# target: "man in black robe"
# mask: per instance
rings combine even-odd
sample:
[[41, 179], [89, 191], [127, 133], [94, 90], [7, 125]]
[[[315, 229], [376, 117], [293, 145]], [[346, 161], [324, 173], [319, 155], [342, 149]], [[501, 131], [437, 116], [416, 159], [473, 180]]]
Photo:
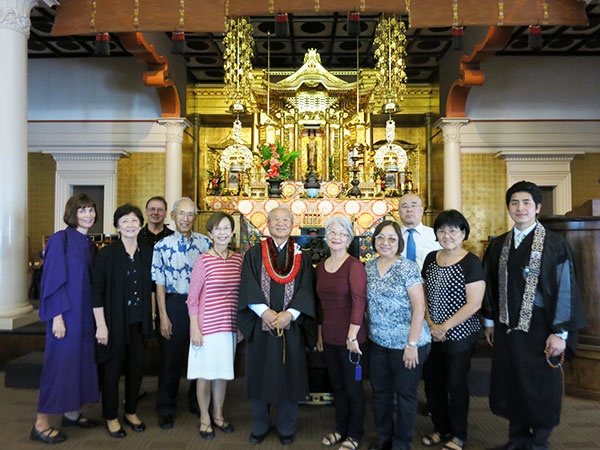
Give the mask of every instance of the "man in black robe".
[[515, 225], [512, 230], [492, 240], [484, 257], [487, 286], [482, 312], [486, 320], [486, 338], [493, 347], [490, 393], [490, 406], [493, 413], [509, 420], [509, 442], [495, 449], [518, 450], [549, 449], [548, 438], [560, 419], [563, 383], [560, 365], [561, 356], [565, 351], [572, 355], [576, 348], [578, 331], [584, 324], [580, 299], [573, 266], [573, 259], [569, 245], [563, 238], [545, 229], [536, 219], [541, 207], [541, 192], [537, 185], [522, 181], [513, 185], [506, 193], [508, 212]]
[[303, 254], [290, 236], [293, 223], [293, 216], [289, 209], [280, 206], [270, 211], [268, 218], [269, 237], [246, 252], [242, 268], [239, 302], [238, 326], [247, 342], [246, 355], [246, 375], [247, 395], [251, 402], [251, 413], [252, 417], [250, 443], [257, 444], [261, 443], [270, 429], [269, 407], [274, 404], [277, 409], [276, 427], [282, 444], [287, 446], [293, 442], [296, 428], [298, 402], [305, 399], [308, 392], [307, 370], [305, 347], [311, 346], [316, 334], [313, 270], [308, 254]]

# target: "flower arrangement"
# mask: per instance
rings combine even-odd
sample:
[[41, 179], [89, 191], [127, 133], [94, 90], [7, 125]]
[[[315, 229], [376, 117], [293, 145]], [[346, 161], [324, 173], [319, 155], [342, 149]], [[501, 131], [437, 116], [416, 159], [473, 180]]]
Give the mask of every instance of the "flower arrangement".
[[278, 142], [274, 143], [276, 144], [266, 145], [261, 149], [261, 153], [254, 153], [262, 159], [262, 164], [263, 168], [266, 172], [267, 177], [272, 178], [278, 178], [282, 180], [285, 180], [289, 178], [291, 174], [291, 163], [300, 156], [300, 151], [295, 151], [287, 153], [284, 147]]
[[208, 171], [208, 186], [210, 190], [214, 193], [219, 192], [222, 187], [223, 183], [222, 173], [218, 170], [214, 172], [209, 170]]

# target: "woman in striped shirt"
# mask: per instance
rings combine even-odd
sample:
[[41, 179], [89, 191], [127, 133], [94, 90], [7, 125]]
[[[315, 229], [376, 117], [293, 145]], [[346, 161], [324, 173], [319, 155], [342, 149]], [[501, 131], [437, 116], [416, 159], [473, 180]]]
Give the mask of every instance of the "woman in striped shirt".
[[[187, 302], [191, 327], [191, 338], [188, 361], [188, 379], [197, 379], [197, 395], [200, 408], [200, 436], [205, 439], [213, 439], [215, 435], [213, 425], [225, 433], [233, 432], [233, 426], [224, 419], [223, 408], [227, 381], [234, 378], [233, 364], [236, 346], [237, 332], [236, 316], [243, 256], [229, 249], [229, 245], [233, 236], [234, 220], [230, 215], [220, 211], [212, 215], [207, 222], [206, 228], [213, 243], [212, 249], [203, 253], [197, 258], [192, 273]], [[212, 420], [209, 409], [212, 393]]]

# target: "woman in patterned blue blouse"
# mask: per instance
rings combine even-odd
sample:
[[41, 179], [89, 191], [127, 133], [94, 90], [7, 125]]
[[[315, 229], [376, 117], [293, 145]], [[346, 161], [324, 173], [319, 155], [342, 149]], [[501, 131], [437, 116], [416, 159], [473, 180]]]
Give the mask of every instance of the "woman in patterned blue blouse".
[[[370, 380], [372, 388], [375, 423], [378, 435], [378, 441], [370, 446], [370, 450], [381, 450], [390, 449], [399, 450], [410, 449], [417, 409], [417, 389], [421, 376], [422, 366], [426, 359], [430, 349], [431, 336], [427, 324], [424, 320], [425, 310], [425, 302], [422, 281], [417, 265], [401, 255], [404, 245], [400, 226], [394, 221], [386, 220], [377, 226], [373, 235], [373, 246], [380, 256], [366, 265], [367, 279], [367, 303], [369, 318], [370, 360]], [[397, 398], [394, 424], [394, 393]]]

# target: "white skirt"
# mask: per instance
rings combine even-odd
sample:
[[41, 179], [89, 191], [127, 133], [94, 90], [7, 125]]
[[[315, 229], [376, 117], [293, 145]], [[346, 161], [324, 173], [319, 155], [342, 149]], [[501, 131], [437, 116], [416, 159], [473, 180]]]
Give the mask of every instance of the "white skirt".
[[188, 367], [187, 378], [191, 380], [200, 378], [208, 380], [220, 379], [231, 380], [234, 378], [234, 361], [237, 339], [237, 334], [229, 332], [220, 332], [203, 336], [203, 346], [195, 346], [190, 342], [188, 358]]

